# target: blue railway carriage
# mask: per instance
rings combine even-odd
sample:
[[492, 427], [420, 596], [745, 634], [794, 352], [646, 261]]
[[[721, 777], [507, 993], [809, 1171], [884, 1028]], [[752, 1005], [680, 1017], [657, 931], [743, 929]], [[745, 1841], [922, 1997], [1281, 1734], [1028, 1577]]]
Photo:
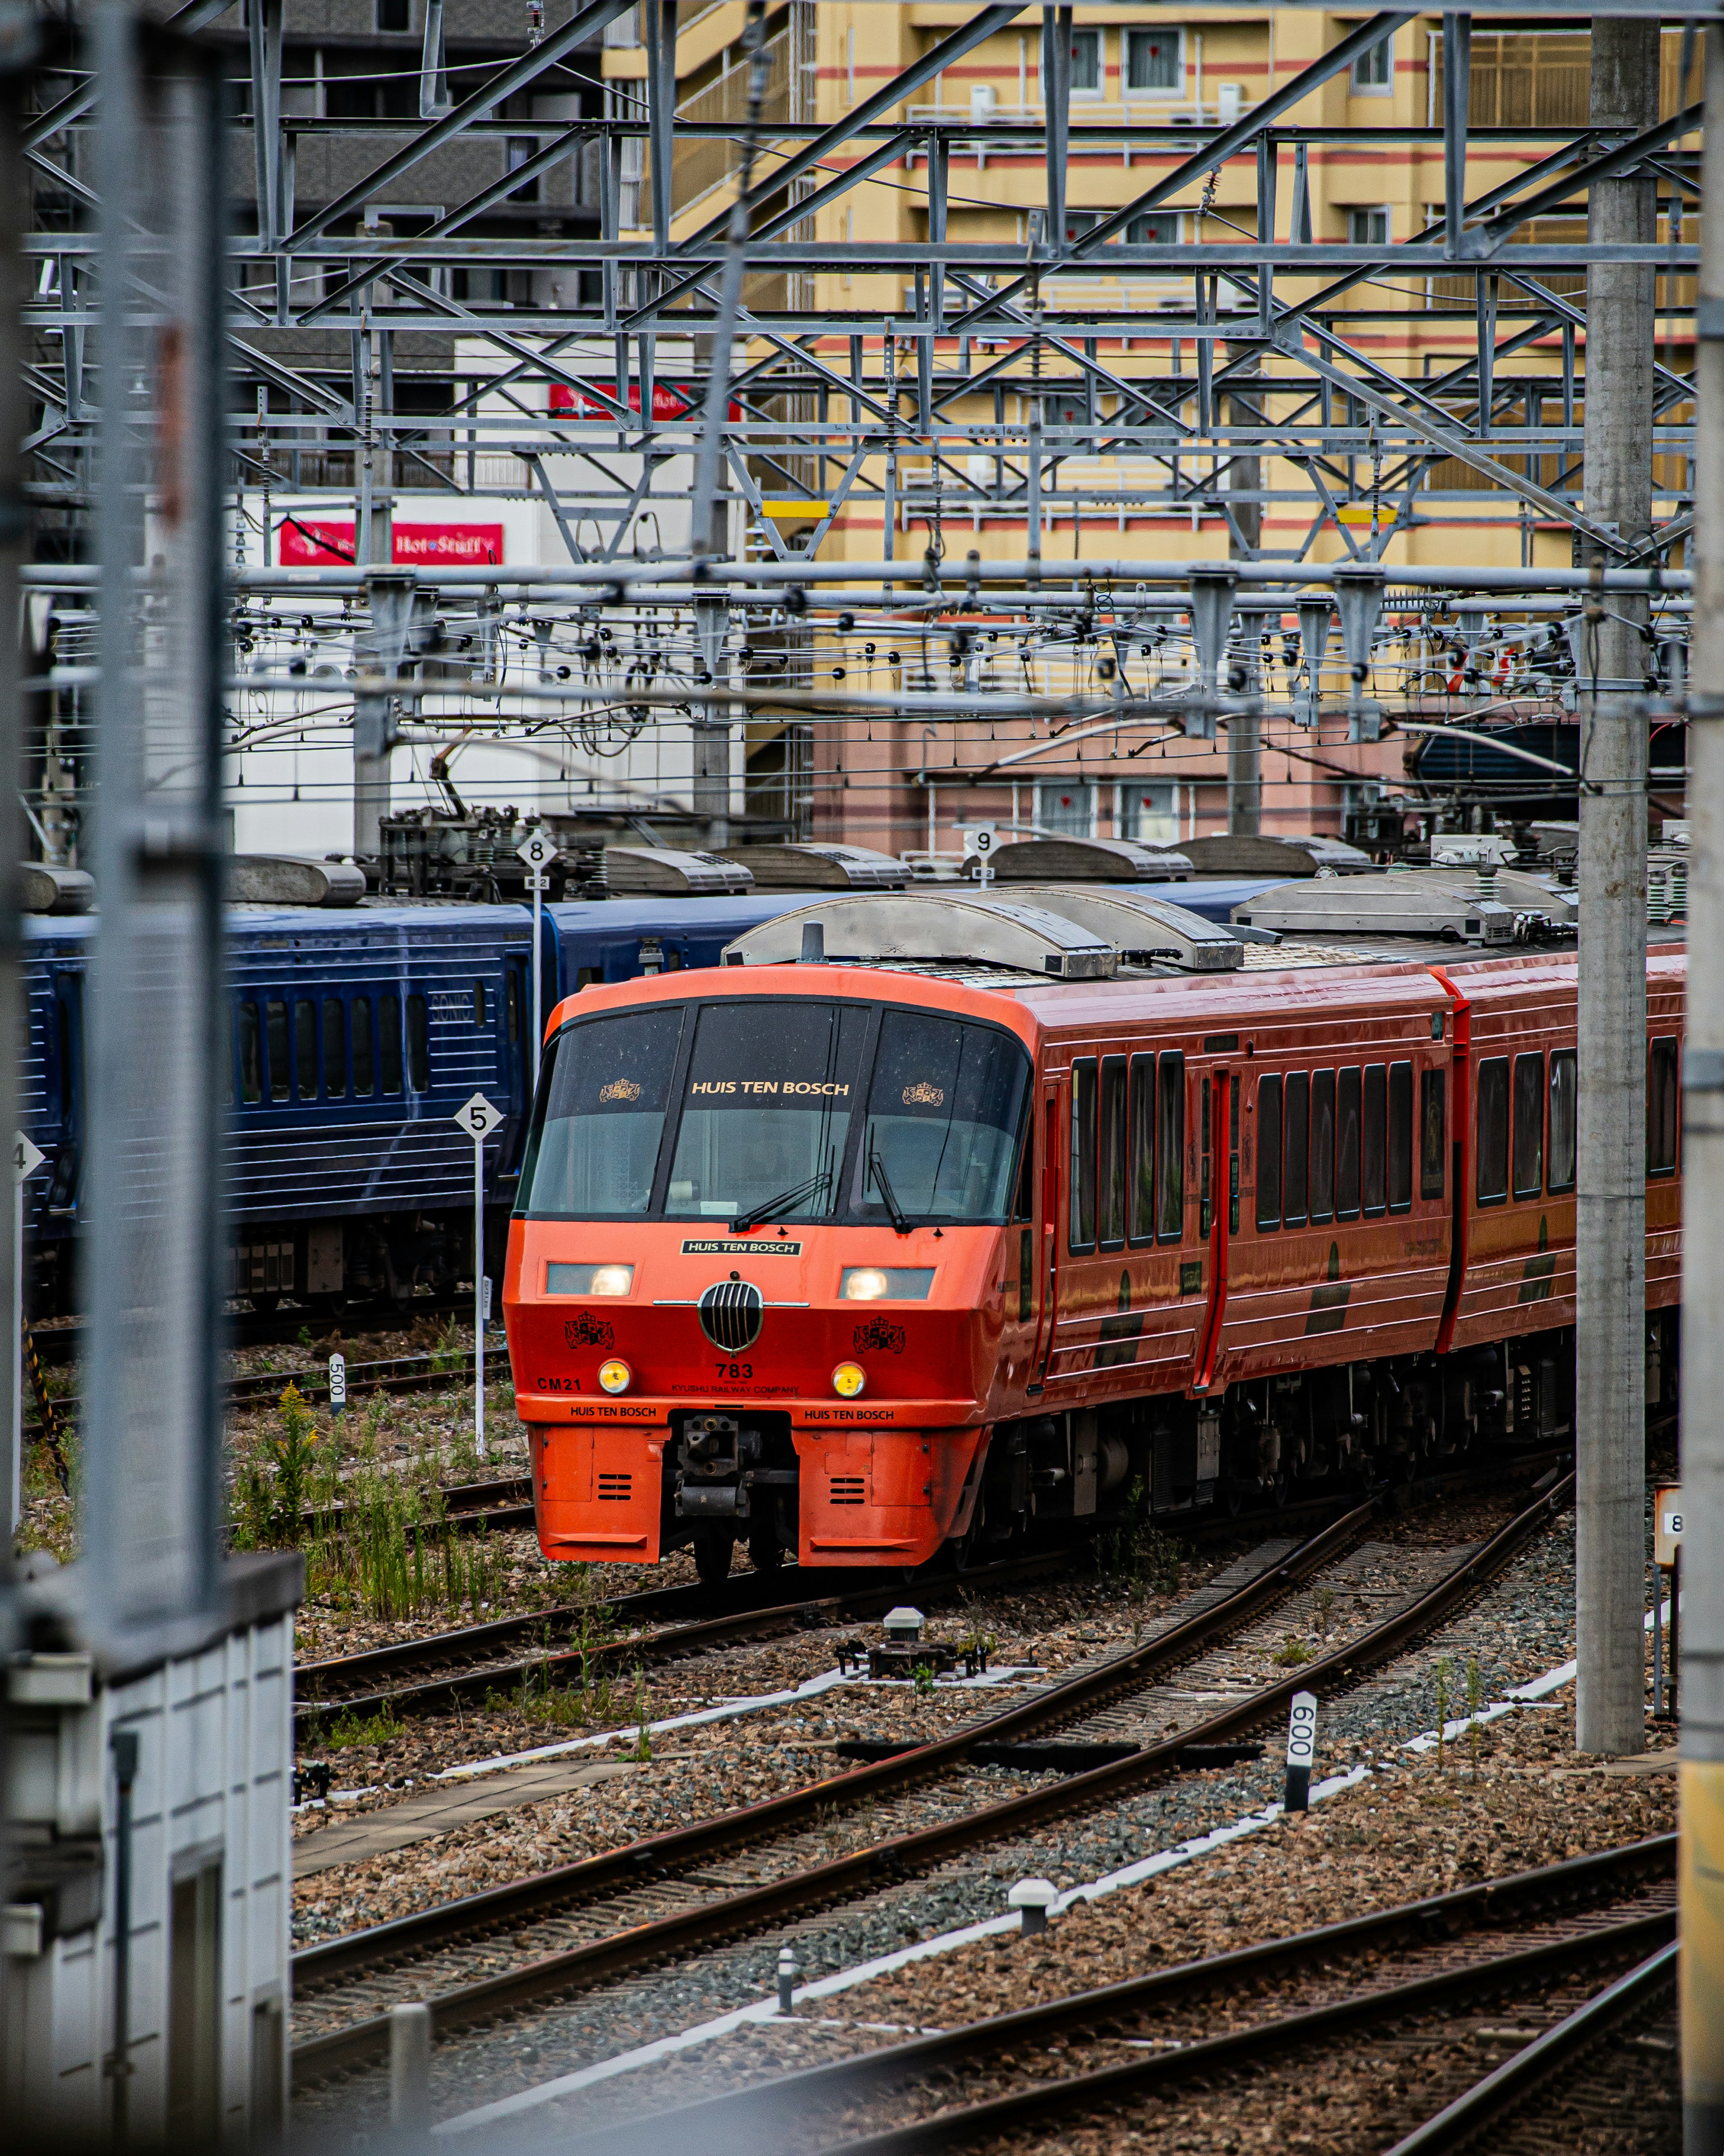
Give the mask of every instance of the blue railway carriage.
[[[463, 1101], [481, 1090], [505, 1111], [505, 1122], [485, 1147], [487, 1259], [500, 1269], [531, 1095], [531, 915], [525, 907], [430, 901], [326, 911], [312, 907], [234, 906], [229, 912], [228, 1135], [225, 1163], [231, 1292], [266, 1310], [285, 1299], [331, 1312], [351, 1299], [406, 1300], [420, 1286], [440, 1293], [471, 1277], [472, 1147], [452, 1119]], [[74, 1311], [85, 1116], [85, 1014], [95, 920], [37, 917], [25, 921], [28, 1027], [22, 1079], [22, 1125], [48, 1158], [26, 1189], [31, 1308], [38, 1314]], [[542, 1014], [588, 983], [713, 964], [736, 935], [813, 894], [576, 902], [544, 909]]]
[[340, 916], [291, 908], [234, 908], [230, 916], [228, 1202], [232, 1224], [232, 1291], [267, 1310], [284, 1296], [328, 1311], [354, 1297], [405, 1303], [418, 1286], [444, 1294], [472, 1273], [473, 1145], [453, 1119], [474, 1091], [484, 1091], [505, 1118], [484, 1149], [487, 1218], [495, 1214], [500, 1250], [531, 1090], [530, 917], [519, 907], [433, 906], [367, 907]]

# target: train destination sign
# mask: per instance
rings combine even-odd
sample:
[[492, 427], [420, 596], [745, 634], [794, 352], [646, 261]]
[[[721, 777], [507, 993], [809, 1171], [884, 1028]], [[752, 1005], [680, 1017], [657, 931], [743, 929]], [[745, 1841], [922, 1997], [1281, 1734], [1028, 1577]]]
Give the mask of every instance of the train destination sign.
[[681, 1243], [682, 1255], [719, 1256], [726, 1255], [800, 1255], [803, 1246], [801, 1241], [794, 1239], [761, 1240], [752, 1238], [688, 1238]]

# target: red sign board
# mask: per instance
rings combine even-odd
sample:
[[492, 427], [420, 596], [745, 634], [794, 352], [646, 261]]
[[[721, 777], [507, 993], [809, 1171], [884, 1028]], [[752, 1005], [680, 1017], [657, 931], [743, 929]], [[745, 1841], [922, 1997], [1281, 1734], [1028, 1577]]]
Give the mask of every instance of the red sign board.
[[[401, 567], [500, 564], [504, 557], [504, 526], [500, 523], [475, 523], [396, 524], [393, 526], [393, 563]], [[281, 566], [352, 566], [356, 560], [355, 524], [317, 518], [284, 517], [277, 530], [277, 560]]]
[[[605, 406], [589, 397], [579, 396], [572, 388], [560, 382], [550, 384], [550, 410], [552, 414], [567, 413], [585, 419], [599, 420], [616, 416]], [[662, 422], [685, 416], [693, 409], [687, 398], [666, 383], [654, 380], [653, 390], [653, 418]], [[638, 414], [640, 409], [640, 385], [638, 379], [629, 382], [626, 399], [629, 411]], [[593, 380], [593, 388], [603, 397], [615, 399], [616, 393], [613, 379]]]

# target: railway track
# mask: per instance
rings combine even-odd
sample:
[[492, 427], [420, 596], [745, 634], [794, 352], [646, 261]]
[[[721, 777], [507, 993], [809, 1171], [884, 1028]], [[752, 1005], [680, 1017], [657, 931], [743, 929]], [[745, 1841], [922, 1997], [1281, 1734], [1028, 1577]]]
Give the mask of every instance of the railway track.
[[[1672, 2146], [1681, 2130], [1670, 2112], [1679, 2061], [1676, 1945], [1673, 1940], [1602, 1989], [1395, 2144], [1386, 2156], [1447, 2156], [1467, 2148], [1488, 2146], [1495, 2156], [1572, 2156], [1589, 2127], [1593, 2145], [1629, 2149], [1631, 2127], [1664, 2123]], [[1549, 2086], [1558, 2072], [1563, 2076], [1560, 2095]]]
[[[1199, 1960], [762, 2082], [596, 2130], [563, 2144], [580, 2156], [610, 2156], [626, 2148], [732, 2146], [743, 2123], [762, 2156], [790, 2144], [821, 2156], [913, 2156], [952, 2147], [978, 2147], [1056, 2118], [1065, 2130], [1198, 2082], [1211, 2102], [1234, 2080], [1291, 2055], [1314, 2083], [1322, 2056], [1370, 2031], [1416, 2020], [1452, 2019], [1505, 1999], [1529, 2000], [1557, 2024], [1455, 2104], [1398, 2143], [1390, 2156], [1444, 2156], [1518, 2105], [1555, 2070], [1673, 1979], [1675, 1835], [1666, 1835]], [[1278, 2008], [1213, 2034], [1218, 2005], [1270, 1993]], [[1570, 2015], [1548, 1999], [1606, 1974], [1614, 1980]], [[866, 2131], [870, 2108], [884, 2123]]]
[[[1128, 1694], [1146, 1694], [1160, 1730], [1169, 1703], [1154, 1687], [1172, 1671], [1204, 1668], [1204, 1658], [1281, 1604], [1362, 1538], [1373, 1512], [1370, 1502], [1269, 1563], [1256, 1575], [1127, 1651], [1082, 1670], [1029, 1699], [925, 1746], [738, 1810], [304, 1951], [295, 1958], [296, 2019], [311, 2025], [292, 2054], [298, 2085], [373, 2062], [387, 2050], [388, 2005], [404, 1997], [428, 1999], [439, 2035], [879, 1889], [988, 1845], [1130, 1794], [1284, 1716], [1295, 1690], [1334, 1695], [1444, 1620], [1497, 1574], [1569, 1497], [1572, 1476], [1524, 1510], [1501, 1532], [1338, 1648], [1192, 1721], [1188, 1702], [1175, 1734], [1113, 1745], [1120, 1757], [1000, 1802], [973, 1805], [927, 1824], [929, 1784], [961, 1779], [981, 1746], [1006, 1762], [1023, 1743], [1116, 1715]], [[885, 1838], [834, 1856], [829, 1847], [834, 1819], [865, 1805], [882, 1807]], [[496, 1969], [504, 1934], [514, 1967]]]
[[[471, 1380], [475, 1362], [471, 1351], [452, 1349], [419, 1350], [403, 1356], [346, 1363], [347, 1395], [456, 1388]], [[275, 1404], [291, 1383], [308, 1402], [329, 1400], [330, 1385], [327, 1367], [291, 1371], [248, 1373], [225, 1379], [220, 1390], [224, 1408]], [[506, 1352], [498, 1348], [487, 1355], [487, 1366], [494, 1380], [500, 1369], [506, 1382], [509, 1366]], [[54, 1405], [69, 1413], [81, 1404], [80, 1395], [68, 1394], [57, 1397]], [[38, 1336], [38, 1358], [46, 1364], [51, 1358], [40, 1353], [41, 1340]]]
[[[558, 1653], [552, 1645], [574, 1640], [593, 1611], [567, 1604], [526, 1618], [501, 1620], [298, 1667], [295, 1715], [302, 1728], [329, 1708], [405, 1715], [437, 1712], [526, 1681], [555, 1682], [577, 1671], [670, 1660], [746, 1637], [865, 1616], [911, 1592], [922, 1601], [1029, 1582], [1064, 1565], [1070, 1553], [1055, 1549], [957, 1574], [919, 1576], [913, 1587], [878, 1590], [873, 1573], [817, 1575], [824, 1595], [796, 1593], [800, 1576], [794, 1567], [774, 1575], [743, 1575], [720, 1591], [701, 1583], [612, 1598], [603, 1605], [611, 1620], [637, 1626], [680, 1620], [675, 1630], [596, 1642]], [[444, 1489], [450, 1524], [460, 1528], [532, 1523], [531, 1502], [515, 1511], [506, 1501], [517, 1490], [530, 1497], [530, 1480], [522, 1476]], [[1331, 1496], [1264, 1515], [1195, 1523], [1191, 1538], [1199, 1541], [1304, 1523], [1322, 1527], [1353, 1505]], [[1479, 1470], [1453, 1471], [1414, 1486], [1410, 1494], [1427, 1498], [1481, 1484]], [[1525, 1479], [1558, 1455], [1537, 1455], [1516, 1462], [1516, 1477]], [[304, 1516], [307, 1530], [339, 1520], [337, 1509]]]
[[[774, 1573], [744, 1575], [723, 1592], [700, 1583], [611, 1598], [602, 1609], [623, 1625], [649, 1625], [666, 1616], [678, 1620], [660, 1630], [636, 1630], [558, 1650], [552, 1640], [576, 1638], [594, 1610], [571, 1604], [529, 1618], [510, 1619], [300, 1666], [296, 1671], [295, 1723], [301, 1727], [332, 1708], [371, 1714], [386, 1708], [396, 1715], [437, 1712], [526, 1680], [556, 1685], [587, 1670], [611, 1670], [673, 1660], [735, 1641], [878, 1615], [903, 1599], [907, 1590], [899, 1580], [883, 1584], [877, 1573], [844, 1582], [839, 1593], [813, 1593], [836, 1584], [833, 1573], [814, 1574], [798, 1594], [798, 1568]], [[1028, 1584], [1066, 1568], [1070, 1552], [1052, 1550], [916, 1584], [915, 1594], [924, 1601]]]

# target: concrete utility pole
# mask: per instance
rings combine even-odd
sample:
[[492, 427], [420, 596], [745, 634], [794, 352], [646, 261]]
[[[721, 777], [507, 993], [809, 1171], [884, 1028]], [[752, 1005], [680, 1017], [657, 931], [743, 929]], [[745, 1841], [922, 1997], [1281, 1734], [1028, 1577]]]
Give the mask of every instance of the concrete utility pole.
[[1724, 2146], [1724, 1425], [1718, 1411], [1724, 1389], [1724, 37], [1706, 38], [1706, 112], [1697, 357], [1698, 421], [1696, 440], [1693, 649], [1688, 732], [1691, 850], [1683, 1148], [1685, 1205], [1681, 1452], [1685, 1530], [1681, 1750], [1680, 1976], [1686, 2156], [1716, 2156]]
[[[1641, 635], [1646, 602], [1590, 602], [1583, 660], [1579, 877], [1577, 1509], [1578, 1749], [1593, 1753], [1639, 1753], [1644, 1748], [1644, 1476], [1645, 877], [1648, 742]], [[1639, 265], [1595, 264], [1588, 269], [1583, 493], [1587, 516], [1634, 539], [1650, 532], [1653, 369], [1655, 352], [1654, 271]], [[1660, 33], [1656, 20], [1594, 19], [1591, 28], [1591, 124], [1632, 134], [1657, 121]], [[1592, 244], [1652, 240], [1655, 221], [1655, 180], [1638, 175], [1592, 184], [1588, 236]]]
[[[1261, 716], [1255, 697], [1250, 710], [1229, 712], [1227, 720], [1228, 758], [1227, 794], [1228, 830], [1232, 834], [1257, 835], [1260, 829], [1261, 806]], [[1261, 504], [1247, 500], [1233, 506], [1229, 525], [1229, 555], [1234, 558], [1255, 559], [1261, 544]], [[1230, 490], [1254, 494], [1261, 485], [1261, 459], [1254, 455], [1234, 457], [1228, 475]], [[1229, 418], [1235, 427], [1261, 424], [1261, 412], [1256, 399], [1234, 393], [1228, 399]], [[1261, 616], [1240, 617], [1242, 634], [1260, 634]], [[1229, 347], [1230, 362], [1241, 362], [1255, 347], [1239, 343]], [[1258, 679], [1256, 651], [1249, 654], [1252, 671], [1250, 688]]]
[[367, 676], [398, 677], [406, 653], [413, 610], [415, 579], [413, 572], [390, 569], [367, 575], [365, 596], [371, 616], [370, 631], [357, 644], [355, 654], [361, 683], [354, 703], [354, 854], [373, 857], [381, 851], [380, 822], [390, 812], [390, 758], [399, 736], [396, 719], [398, 700], [393, 694], [367, 693], [362, 686]]

